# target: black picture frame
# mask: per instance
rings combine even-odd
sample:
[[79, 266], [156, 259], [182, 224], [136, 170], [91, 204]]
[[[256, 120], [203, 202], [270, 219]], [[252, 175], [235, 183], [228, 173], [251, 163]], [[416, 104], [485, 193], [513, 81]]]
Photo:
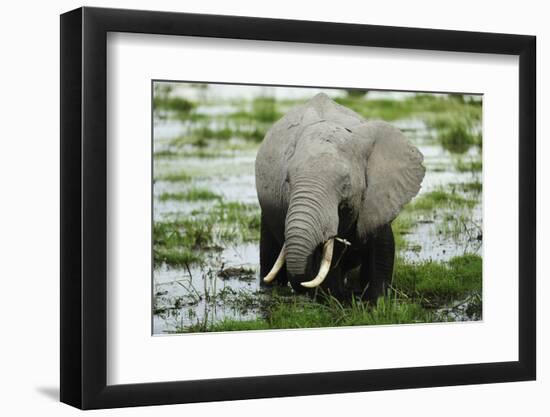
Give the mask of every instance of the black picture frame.
[[[88, 409], [275, 397], [532, 380], [536, 378], [536, 71], [536, 38], [531, 36], [334, 23], [164, 12], [93, 8], [83, 7], [61, 15], [61, 271], [61, 379], [61, 401], [79, 408]], [[121, 32], [312, 43], [515, 55], [519, 57], [519, 294], [519, 361], [505, 362], [265, 376], [118, 385], [107, 385], [107, 304], [107, 182], [106, 41], [108, 32]]]

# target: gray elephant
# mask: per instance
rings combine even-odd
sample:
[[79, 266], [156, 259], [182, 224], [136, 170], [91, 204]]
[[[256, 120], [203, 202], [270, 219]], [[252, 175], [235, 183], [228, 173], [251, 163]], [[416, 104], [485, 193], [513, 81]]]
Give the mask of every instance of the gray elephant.
[[418, 193], [425, 173], [422, 154], [403, 135], [398, 129], [382, 121], [367, 121], [354, 112], [334, 102], [327, 95], [320, 93], [305, 104], [293, 108], [268, 131], [258, 151], [255, 167], [257, 192], [261, 210], [260, 271], [264, 283], [286, 285], [289, 281], [295, 291], [302, 293], [319, 286], [339, 299], [354, 293], [371, 302], [384, 294], [392, 278], [395, 252], [394, 238], [391, 225], [403, 206]]

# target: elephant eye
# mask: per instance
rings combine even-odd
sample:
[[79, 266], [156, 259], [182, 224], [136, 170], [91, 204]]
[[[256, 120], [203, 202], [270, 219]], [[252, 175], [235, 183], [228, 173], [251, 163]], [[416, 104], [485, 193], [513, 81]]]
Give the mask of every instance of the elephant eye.
[[349, 198], [351, 191], [351, 180], [350, 175], [346, 173], [341, 176], [340, 181], [341, 186], [342, 194], [344, 198]]

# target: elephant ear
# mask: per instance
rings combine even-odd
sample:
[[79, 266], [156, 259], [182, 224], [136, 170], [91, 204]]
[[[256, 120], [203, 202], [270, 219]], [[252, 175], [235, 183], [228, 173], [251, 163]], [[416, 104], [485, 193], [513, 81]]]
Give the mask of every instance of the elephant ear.
[[352, 131], [365, 147], [367, 157], [366, 166], [366, 192], [363, 196], [362, 206], [360, 210], [358, 221], [358, 232], [363, 237], [395, 219], [404, 205], [410, 201], [419, 191], [426, 170], [422, 164], [423, 156], [420, 151], [407, 140], [400, 130], [384, 122], [366, 122]]

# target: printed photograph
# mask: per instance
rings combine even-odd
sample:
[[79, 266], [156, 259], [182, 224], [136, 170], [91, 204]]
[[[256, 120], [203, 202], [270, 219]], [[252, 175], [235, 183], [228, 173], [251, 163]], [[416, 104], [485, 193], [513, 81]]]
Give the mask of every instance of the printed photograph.
[[157, 335], [208, 332], [246, 331], [482, 321], [482, 246], [483, 242], [482, 195], [482, 95], [302, 87], [183, 82], [154, 80], [152, 84], [152, 139], [153, 159], [152, 188], [152, 334]]

